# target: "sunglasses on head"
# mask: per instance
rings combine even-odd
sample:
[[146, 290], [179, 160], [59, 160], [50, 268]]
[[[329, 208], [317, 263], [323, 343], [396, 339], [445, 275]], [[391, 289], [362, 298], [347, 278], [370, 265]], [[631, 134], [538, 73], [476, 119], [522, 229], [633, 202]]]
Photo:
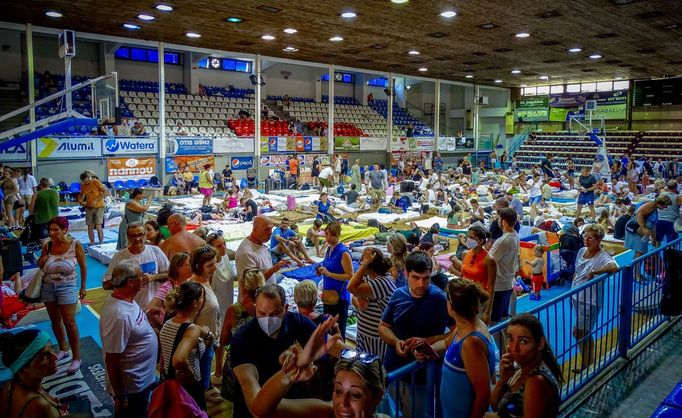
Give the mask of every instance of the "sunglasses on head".
[[340, 359], [351, 361], [358, 361], [364, 364], [371, 364], [379, 360], [378, 356], [372, 354], [359, 352], [355, 350], [349, 349], [342, 350], [340, 355]]

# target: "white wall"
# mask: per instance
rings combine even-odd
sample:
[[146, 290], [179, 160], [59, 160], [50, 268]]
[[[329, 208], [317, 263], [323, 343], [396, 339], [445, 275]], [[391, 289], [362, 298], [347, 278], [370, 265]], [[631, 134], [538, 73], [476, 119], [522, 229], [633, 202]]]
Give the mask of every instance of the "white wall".
[[20, 82], [23, 65], [22, 60], [22, 33], [18, 31], [6, 30], [0, 30], [0, 59], [2, 63], [0, 66], [0, 80], [7, 81]]
[[[57, 36], [39, 36], [35, 35], [33, 39], [34, 41], [34, 64], [36, 71], [42, 72], [47, 70], [52, 73], [60, 74], [64, 74], [64, 60], [60, 59], [58, 55], [58, 40]], [[101, 75], [99, 64], [100, 60], [99, 53], [99, 43], [80, 41], [76, 39], [76, 56], [72, 61], [72, 75], [95, 76]]]
[[[335, 82], [334, 87], [334, 95], [342, 97], [355, 97], [355, 85], [349, 83]], [[328, 84], [330, 83], [326, 81], [322, 81], [322, 87], [321, 85], [323, 95], [328, 95], [329, 89]]]
[[[158, 64], [156, 63], [133, 61], [121, 59], [115, 61], [119, 80], [137, 80], [158, 82]], [[184, 73], [183, 66], [179, 65], [165, 65], [165, 78], [167, 83], [184, 83]]]
[[[322, 74], [326, 73], [326, 69], [317, 67], [309, 67], [282, 63], [272, 65], [264, 70], [267, 82], [267, 95], [283, 96], [287, 94], [292, 97], [303, 97], [314, 98], [316, 91], [315, 80], [320, 78]], [[284, 75], [280, 72], [290, 73], [288, 79], [284, 79]], [[322, 89], [322, 94], [327, 94], [326, 85]], [[341, 83], [337, 83], [336, 88]], [[337, 91], [336, 95], [340, 95]]]

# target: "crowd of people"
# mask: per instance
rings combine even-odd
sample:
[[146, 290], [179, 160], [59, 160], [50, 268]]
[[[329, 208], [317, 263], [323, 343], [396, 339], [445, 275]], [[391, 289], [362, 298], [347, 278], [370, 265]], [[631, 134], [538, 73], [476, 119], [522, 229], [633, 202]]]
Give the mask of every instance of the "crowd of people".
[[[498, 158], [489, 166], [473, 167], [468, 157], [447, 170], [438, 152], [421, 160], [398, 158], [392, 174], [379, 164], [361, 170], [359, 160], [349, 167], [347, 156], [337, 157], [329, 164], [313, 165], [321, 192], [312, 226], [303, 237], [286, 217], [275, 228], [272, 219], [258, 214], [258, 205], [234, 181], [231, 171], [223, 172], [226, 212], [241, 205], [254, 228], [232, 254], [220, 233], [189, 233], [187, 217], [179, 212], [144, 222], [150, 200], [134, 189], [125, 208], [117, 250], [102, 280], [107, 295], [100, 319], [100, 333], [107, 374], [107, 388], [114, 401], [116, 417], [143, 417], [157, 382], [157, 373], [180, 384], [201, 410], [226, 398], [234, 403], [234, 416], [369, 416], [381, 411], [384, 394], [400, 400], [404, 416], [427, 407], [424, 391], [410, 387], [422, 383], [401, 380], [385, 388], [385, 375], [411, 362], [443, 358], [440, 403], [445, 417], [517, 416], [557, 416], [563, 374], [536, 316], [516, 313], [516, 281], [521, 267], [519, 229], [525, 217], [522, 195], [527, 192], [531, 219], [552, 203], [553, 191], [577, 186], [577, 209], [572, 227], [578, 229], [581, 247], [575, 258], [572, 287], [579, 287], [601, 274], [615, 272], [619, 267], [601, 245], [609, 229], [624, 228], [625, 247], [640, 253], [678, 236], [681, 178], [654, 181], [656, 196], [647, 202], [641, 196], [650, 190], [632, 190], [617, 169], [605, 180], [601, 169], [585, 167], [575, 183], [573, 163], [563, 174], [553, 167], [551, 154], [527, 173]], [[82, 244], [68, 235], [68, 220], [56, 215], [40, 180], [40, 190], [23, 196], [14, 172], [5, 167], [2, 190], [17, 199], [3, 199], [5, 212], [13, 212], [19, 200], [35, 209], [36, 224], [45, 226], [48, 238], [38, 263], [44, 283], [41, 292], [60, 349], [54, 355], [47, 334], [31, 330], [1, 335], [4, 362], [15, 375], [0, 393], [1, 405], [13, 416], [53, 416], [60, 404], [41, 389], [40, 384], [71, 351], [70, 374], [81, 368], [75, 312], [76, 302], [85, 297], [86, 265]], [[329, 195], [339, 193], [332, 186], [345, 183], [351, 186], [342, 196], [354, 202], [365, 198], [371, 208], [403, 212], [417, 202], [421, 212], [446, 216], [448, 228], [465, 229], [445, 269], [434, 256], [451, 246], [437, 224], [425, 231], [412, 224], [409, 228], [392, 230], [358, 251], [341, 240], [342, 230]], [[592, 336], [604, 303], [602, 292], [589, 290], [572, 296], [573, 334], [581, 356], [572, 372], [581, 374], [597, 362], [597, 343]], [[105, 186], [86, 171], [78, 200], [85, 206], [91, 244], [97, 229], [100, 241]], [[305, 279], [289, 294], [278, 284], [283, 270], [312, 264], [320, 284]], [[543, 254], [538, 249], [530, 263], [534, 299], [541, 299]], [[198, 187], [210, 203], [215, 176], [209, 165], [201, 172]], [[602, 203], [618, 208], [616, 222], [595, 213]], [[347, 321], [355, 311], [358, 322], [354, 345], [348, 340]], [[491, 336], [488, 327], [512, 317], [505, 331]], [[180, 170], [174, 175], [178, 186], [191, 180]], [[396, 191], [387, 203], [385, 191], [392, 184]], [[590, 218], [580, 218], [583, 205], [590, 207]], [[400, 181], [413, 185], [400, 190]], [[643, 166], [638, 183], [648, 170]], [[480, 200], [494, 203], [484, 208]]]

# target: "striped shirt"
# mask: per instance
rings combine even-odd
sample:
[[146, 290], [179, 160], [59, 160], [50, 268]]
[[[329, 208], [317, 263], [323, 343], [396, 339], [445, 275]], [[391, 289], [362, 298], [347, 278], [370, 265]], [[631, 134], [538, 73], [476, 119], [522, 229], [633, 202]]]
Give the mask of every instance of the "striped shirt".
[[[172, 364], [171, 353], [175, 339], [181, 325], [181, 323], [177, 323], [172, 320], [166, 321], [161, 330], [159, 337], [161, 346], [164, 371], [168, 374], [169, 366]], [[188, 361], [193, 372], [194, 376], [197, 381], [201, 380], [200, 365], [199, 358], [203, 355], [205, 348], [204, 343], [202, 339], [198, 339], [196, 347], [189, 353]]]
[[384, 277], [377, 277], [374, 279], [366, 279], [366, 283], [370, 286], [372, 296], [366, 309], [358, 311], [358, 334], [369, 337], [380, 338], [378, 331], [378, 327], [385, 309], [392, 295], [396, 289], [395, 281], [388, 275]]

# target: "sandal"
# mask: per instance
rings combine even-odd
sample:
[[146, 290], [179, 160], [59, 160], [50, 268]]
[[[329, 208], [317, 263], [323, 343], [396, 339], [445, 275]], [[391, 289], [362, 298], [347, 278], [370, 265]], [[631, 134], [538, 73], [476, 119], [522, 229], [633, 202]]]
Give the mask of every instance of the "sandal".
[[223, 401], [223, 399], [220, 395], [220, 392], [214, 387], [212, 387], [205, 392], [205, 396], [206, 400], [215, 403], [219, 403]]

